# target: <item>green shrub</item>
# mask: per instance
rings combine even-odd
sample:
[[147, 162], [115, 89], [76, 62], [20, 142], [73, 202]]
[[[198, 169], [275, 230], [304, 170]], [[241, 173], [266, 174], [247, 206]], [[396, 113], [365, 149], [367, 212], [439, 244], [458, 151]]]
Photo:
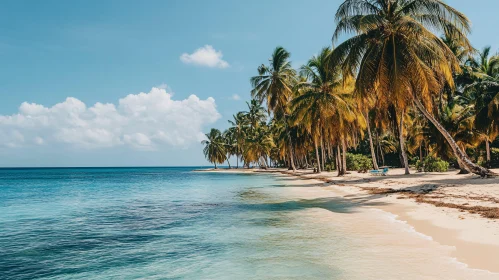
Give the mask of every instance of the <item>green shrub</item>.
[[325, 170], [323, 171], [332, 171], [336, 169], [335, 164], [332, 162], [326, 162], [325, 166], [324, 167]]
[[366, 172], [370, 169], [372, 168], [372, 159], [364, 155], [360, 154], [355, 154], [347, 153], [346, 157], [347, 165], [347, 170], [357, 171], [361, 173], [365, 173]]
[[491, 148], [491, 160], [490, 164], [492, 168], [499, 168], [499, 148]]
[[435, 158], [431, 156], [427, 156], [423, 161], [419, 160], [416, 163], [416, 168], [417, 168], [419, 172], [425, 171], [426, 172], [444, 172], [448, 171], [449, 165], [450, 164], [446, 161], [442, 160], [439, 158]]

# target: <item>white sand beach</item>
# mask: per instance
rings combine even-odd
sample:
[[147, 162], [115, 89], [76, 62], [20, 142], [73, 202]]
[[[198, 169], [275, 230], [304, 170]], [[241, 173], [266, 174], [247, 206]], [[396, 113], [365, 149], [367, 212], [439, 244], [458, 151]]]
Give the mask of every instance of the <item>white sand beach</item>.
[[[402, 169], [391, 169], [387, 176], [377, 177], [355, 172], [339, 178], [334, 172], [324, 172], [316, 174], [309, 170], [299, 170], [294, 173], [284, 169], [255, 170], [237, 169], [226, 170], [220, 169], [215, 172], [271, 172], [283, 178], [288, 186], [284, 192], [279, 192], [285, 200], [309, 201], [313, 205], [306, 211], [315, 211], [315, 218], [344, 226], [346, 231], [366, 234], [366, 250], [380, 250], [374, 254], [368, 253], [378, 257], [363, 265], [377, 266], [371, 272], [383, 279], [398, 277], [394, 271], [389, 273], [383, 268], [390, 269], [398, 266], [406, 273], [398, 279], [410, 279], [433, 279], [439, 274], [439, 279], [499, 279], [499, 178], [480, 179], [475, 175], [456, 175], [456, 171], [441, 173], [415, 173], [405, 176]], [[335, 203], [352, 203], [352, 216], [327, 210]], [[362, 275], [352, 275], [352, 278], [362, 278]], [[411, 267], [411, 271], [406, 271], [407, 267]], [[409, 266], [402, 263], [411, 262]]]

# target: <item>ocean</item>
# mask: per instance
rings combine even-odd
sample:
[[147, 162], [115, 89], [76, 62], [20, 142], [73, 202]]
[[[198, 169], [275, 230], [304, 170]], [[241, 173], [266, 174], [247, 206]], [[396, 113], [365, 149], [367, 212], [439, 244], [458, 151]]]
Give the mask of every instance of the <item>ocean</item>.
[[[298, 187], [290, 185], [290, 179], [266, 174], [249, 174], [194, 172], [194, 167], [152, 168], [54, 168], [0, 169], [0, 279], [262, 279], [408, 279], [414, 276], [428, 279], [441, 273], [458, 271], [462, 275], [470, 271], [446, 255], [451, 249], [431, 244], [431, 240], [412, 231], [408, 225], [395, 221], [394, 217], [380, 211], [357, 209], [344, 201], [329, 197], [326, 191], [306, 185]], [[320, 191], [321, 198], [303, 199], [303, 193], [311, 195]], [[433, 273], [431, 266], [438, 268]]]

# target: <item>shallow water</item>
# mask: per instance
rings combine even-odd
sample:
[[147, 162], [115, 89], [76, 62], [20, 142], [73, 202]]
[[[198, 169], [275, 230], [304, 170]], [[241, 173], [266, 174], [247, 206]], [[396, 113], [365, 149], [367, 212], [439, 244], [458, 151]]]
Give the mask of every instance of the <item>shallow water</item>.
[[395, 220], [392, 214], [373, 209], [368, 209], [334, 197], [326, 190], [319, 188], [289, 187], [286, 180], [269, 175], [192, 172], [193, 168], [78, 168], [72, 169], [0, 169], [0, 279], [453, 279], [465, 279], [490, 277], [486, 272], [470, 270], [448, 257], [451, 248], [437, 245], [429, 238], [413, 232], [409, 226]]

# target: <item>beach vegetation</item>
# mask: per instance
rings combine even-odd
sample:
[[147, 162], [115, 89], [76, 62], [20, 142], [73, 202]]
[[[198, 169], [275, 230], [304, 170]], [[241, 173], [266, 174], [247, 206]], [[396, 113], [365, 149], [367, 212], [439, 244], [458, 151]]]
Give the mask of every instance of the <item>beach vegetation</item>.
[[439, 158], [436, 158], [432, 156], [428, 156], [422, 160], [417, 160], [415, 165], [419, 173], [420, 172], [444, 172], [448, 171], [449, 166], [449, 162], [443, 160]]
[[471, 172], [483, 176], [496, 176], [490, 169], [494, 166], [499, 133], [499, 56], [488, 46], [477, 52], [468, 39], [472, 25], [464, 14], [441, 0], [345, 0], [338, 8], [334, 17], [337, 24], [332, 33], [333, 47], [323, 47], [302, 66], [294, 68], [291, 62], [291, 53], [279, 45], [271, 54], [268, 63], [258, 66], [255, 75], [250, 78], [251, 96], [247, 111], [235, 114], [227, 131], [221, 134], [224, 152], [207, 158], [212, 162], [226, 160], [233, 155], [247, 167], [255, 165], [263, 168], [285, 166], [292, 170], [309, 167], [317, 172], [334, 168], [340, 177], [350, 170], [364, 171], [382, 166], [403, 167], [408, 175], [410, 164], [415, 164], [418, 169], [441, 172], [448, 169], [450, 162], [463, 173]]

